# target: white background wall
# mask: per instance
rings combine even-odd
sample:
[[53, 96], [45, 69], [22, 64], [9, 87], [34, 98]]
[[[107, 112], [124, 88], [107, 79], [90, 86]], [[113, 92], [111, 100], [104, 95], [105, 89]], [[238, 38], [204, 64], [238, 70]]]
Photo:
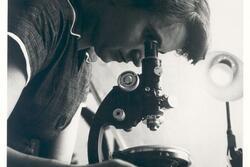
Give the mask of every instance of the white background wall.
[[[200, 65], [192, 66], [186, 63], [184, 59], [179, 57], [173, 56], [173, 52], [163, 56], [162, 57], [164, 70], [165, 74], [163, 78], [164, 87], [168, 94], [173, 95], [178, 98], [179, 106], [166, 113], [166, 121], [157, 133], [153, 133], [148, 131], [145, 127], [143, 131], [138, 128], [128, 136], [127, 141], [130, 141], [131, 147], [140, 144], [159, 144], [169, 146], [177, 146], [187, 149], [190, 153], [193, 163], [192, 167], [221, 167], [226, 166], [227, 162], [226, 153], [227, 140], [226, 139], [226, 120], [225, 103], [218, 101], [206, 93], [203, 88], [201, 78], [197, 77]], [[210, 51], [218, 50], [222, 50], [230, 52], [242, 59], [242, 46], [243, 42], [242, 35], [242, 16], [241, 1], [227, 1], [225, 0], [215, 1], [210, 0], [211, 10], [211, 34], [212, 38]], [[237, 138], [237, 142], [238, 146], [242, 147], [242, 99], [230, 103], [231, 107], [231, 113], [233, 130]], [[135, 140], [136, 135], [136, 142], [131, 140], [131, 139]]]
[[[214, 167], [219, 167], [226, 166], [227, 161], [225, 156], [226, 152], [226, 124], [225, 105], [221, 102], [214, 99], [208, 95], [202, 89], [200, 78], [196, 78], [199, 68], [189, 66], [184, 62], [173, 57], [164, 57], [169, 60], [164, 61], [164, 68], [166, 65], [166, 79], [165, 81], [168, 93], [178, 96], [180, 106], [166, 115], [167, 119], [164, 129], [158, 139], [164, 138], [162, 141], [169, 145], [175, 145], [180, 146], [189, 150], [193, 161], [193, 166]], [[209, 1], [211, 8], [211, 51], [216, 50], [222, 50], [230, 52], [242, 59], [243, 45], [242, 24], [242, 1], [230, 0], [211, 0]], [[238, 147], [242, 145], [242, 99], [231, 103], [232, 122], [234, 133], [236, 134]], [[176, 70], [178, 74], [176, 76]]]
[[[179, 100], [180, 106], [173, 112], [168, 112], [167, 117], [167, 121], [162, 129], [162, 135], [168, 145], [173, 143], [176, 145], [182, 146], [190, 151], [195, 166], [210, 167], [222, 167], [226, 166], [225, 151], [226, 153], [225, 122], [225, 118], [224, 105], [210, 97], [204, 93], [199, 94], [199, 91], [195, 89], [191, 91], [183, 88], [193, 88], [198, 85], [192, 85], [195, 81], [183, 74], [184, 76], [182, 80], [187, 84], [182, 88], [183, 92], [176, 93], [184, 96]], [[242, 0], [209, 0], [212, 11], [212, 39], [213, 37], [211, 48], [215, 50], [227, 50], [242, 58]], [[242, 118], [242, 99], [231, 104], [233, 112], [232, 113], [234, 131], [240, 147], [242, 143], [242, 128], [241, 124]], [[4, 0], [1, 6], [1, 48], [0, 50], [2, 55], [6, 55], [6, 27], [7, 0]], [[79, 139], [76, 145], [78, 152], [83, 153], [79, 155], [80, 159], [86, 159], [85, 154], [86, 150], [83, 146], [86, 142], [87, 135], [87, 130], [80, 129], [85, 135], [79, 135]], [[1, 139], [1, 145], [0, 166], [6, 166], [5, 161], [5, 149], [6, 141], [4, 136]], [[6, 58], [1, 56], [1, 78], [6, 81]], [[173, 73], [175, 68], [180, 71], [179, 74], [184, 71], [185, 73], [184, 67], [180, 69], [179, 65], [177, 66], [175, 62], [169, 62], [172, 66], [167, 67], [168, 73]], [[6, 132], [5, 119], [4, 112], [1, 113], [0, 121], [1, 125], [1, 131], [5, 137]], [[1, 94], [6, 94], [6, 83], [1, 82]], [[5, 99], [1, 98], [2, 102], [0, 106], [2, 112], [6, 109]], [[174, 85], [174, 79], [169, 77], [168, 79], [169, 87]], [[192, 99], [190, 104], [184, 103], [186, 98]], [[198, 104], [194, 104], [198, 96], [201, 102]], [[175, 84], [179, 87], [182, 87], [179, 82]], [[176, 91], [177, 88], [173, 88], [172, 92]], [[164, 134], [169, 134], [169, 138]], [[83, 123], [80, 128], [84, 127]], [[176, 58], [168, 58], [172, 60]], [[175, 81], [179, 78], [175, 77]], [[185, 122], [185, 118], [189, 118]], [[84, 160], [80, 161], [84, 164]], [[192, 71], [191, 67], [188, 68]], [[248, 11], [245, 11], [249, 15]], [[247, 5], [247, 0], [245, 2]]]
[[[163, 83], [163, 87], [167, 94], [172, 95], [178, 98], [179, 105], [175, 108], [167, 111], [165, 115], [166, 121], [157, 132], [150, 132], [144, 125], [140, 125], [131, 132], [124, 134], [125, 140], [129, 147], [145, 144], [160, 144], [166, 146], [176, 146], [181, 147], [189, 151], [192, 159], [192, 167], [226, 167], [227, 162], [226, 153], [227, 142], [226, 137], [226, 117], [225, 104], [215, 99], [204, 91], [201, 79], [199, 76], [200, 65], [194, 66], [188, 64], [184, 58], [176, 56], [174, 52], [162, 56], [164, 70]], [[242, 11], [242, 1], [232, 0], [209, 0], [211, 11], [211, 40], [210, 51], [221, 50], [230, 52], [242, 59], [243, 34], [242, 27], [243, 22]], [[107, 83], [104, 85], [104, 77], [94, 77], [95, 83], [103, 86], [98, 88], [104, 95], [116, 82], [117, 76], [129, 66], [114, 63], [106, 65], [99, 63], [95, 68], [96, 71], [100, 71], [100, 67], [104, 66], [102, 71]], [[230, 103], [231, 107], [232, 126], [237, 139], [237, 146], [242, 147], [242, 99]]]

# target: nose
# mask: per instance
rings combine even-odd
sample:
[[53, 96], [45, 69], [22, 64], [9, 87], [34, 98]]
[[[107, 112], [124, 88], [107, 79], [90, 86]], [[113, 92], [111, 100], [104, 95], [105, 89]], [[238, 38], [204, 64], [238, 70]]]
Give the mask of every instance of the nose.
[[130, 50], [129, 55], [129, 56], [133, 62], [135, 66], [139, 67], [140, 65], [141, 67], [141, 62], [144, 57], [144, 46], [143, 48], [139, 48]]
[[135, 46], [129, 50], [129, 55], [130, 53], [133, 57], [133, 54], [135, 56], [144, 57], [144, 43], [140, 43], [139, 45]]
[[122, 52], [123, 52], [123, 56], [124, 54], [128, 59], [134, 63], [134, 65], [138, 67], [141, 66], [141, 62], [144, 57], [144, 42], [141, 42], [141, 43], [131, 47], [131, 48], [124, 49]]

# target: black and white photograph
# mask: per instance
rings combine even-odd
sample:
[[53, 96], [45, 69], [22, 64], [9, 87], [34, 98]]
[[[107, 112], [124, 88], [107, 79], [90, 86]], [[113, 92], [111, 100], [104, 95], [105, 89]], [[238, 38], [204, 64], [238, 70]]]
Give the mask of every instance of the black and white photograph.
[[4, 51], [1, 67], [2, 78], [1, 91], [1, 125], [1, 136], [4, 136], [1, 142], [1, 156], [4, 162], [0, 166], [13, 167], [247, 167], [246, 141], [248, 116], [245, 105], [249, 102], [245, 101], [246, 71], [246, 54], [244, 18], [246, 9], [243, 1], [229, 0], [6, 0], [5, 13], [6, 25], [2, 26], [4, 31], [1, 43]]

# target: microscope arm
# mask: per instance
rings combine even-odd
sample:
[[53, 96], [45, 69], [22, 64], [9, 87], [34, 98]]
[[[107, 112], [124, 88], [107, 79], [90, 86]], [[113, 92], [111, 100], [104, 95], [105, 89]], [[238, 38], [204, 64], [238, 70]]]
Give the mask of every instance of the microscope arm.
[[115, 86], [106, 97], [101, 104], [96, 113], [90, 129], [88, 140], [88, 147], [89, 163], [93, 163], [100, 162], [104, 160], [102, 149], [102, 142], [105, 129], [108, 126], [113, 126], [117, 129], [123, 129], [125, 130], [130, 129], [138, 124], [141, 120], [140, 100], [137, 95], [136, 91], [129, 93], [122, 90], [117, 86]]
[[127, 71], [121, 74], [118, 79], [118, 86], [114, 86], [113, 88], [103, 101], [99, 107], [92, 124], [90, 130], [88, 141], [88, 147], [89, 163], [93, 163], [100, 162], [104, 160], [101, 146], [102, 142], [103, 135], [105, 127], [113, 125], [117, 129], [129, 130], [143, 120], [149, 129], [153, 131], [157, 130], [160, 126], [162, 122], [163, 111], [171, 107], [166, 96], [161, 93], [160, 81], [160, 77], [162, 73], [161, 61], [158, 57], [158, 42], [154, 40], [145, 41], [145, 56], [142, 62], [142, 73], [138, 75], [131, 71]]

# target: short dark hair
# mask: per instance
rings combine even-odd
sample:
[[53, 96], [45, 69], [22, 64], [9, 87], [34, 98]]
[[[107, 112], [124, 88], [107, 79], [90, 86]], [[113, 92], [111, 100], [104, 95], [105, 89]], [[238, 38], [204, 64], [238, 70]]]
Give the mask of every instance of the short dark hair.
[[183, 22], [186, 26], [187, 32], [187, 36], [185, 41], [184, 46], [178, 53], [187, 57], [188, 60], [193, 60], [192, 63], [194, 64], [200, 60], [204, 59], [208, 48], [209, 30], [210, 11], [209, 6], [206, 0], [129, 0], [130, 4], [137, 8], [143, 9], [163, 17], [166, 17], [168, 21], [179, 22]]

